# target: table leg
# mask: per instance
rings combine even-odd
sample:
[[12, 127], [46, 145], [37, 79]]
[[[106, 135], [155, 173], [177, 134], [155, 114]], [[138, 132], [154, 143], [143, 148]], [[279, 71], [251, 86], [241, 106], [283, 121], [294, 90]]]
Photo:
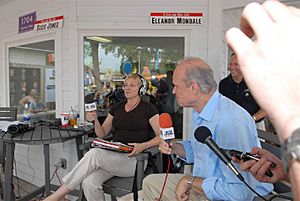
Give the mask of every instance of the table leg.
[[[78, 159], [78, 162], [83, 156], [83, 151], [79, 149], [79, 145], [82, 144], [83, 140], [82, 141], [82, 136], [81, 136], [79, 137], [78, 137], [74, 140], [76, 140], [76, 147]], [[83, 195], [83, 191], [81, 185], [80, 186], [79, 192], [78, 199], [77, 201], [82, 201], [84, 200]]]
[[12, 187], [13, 180], [12, 182], [13, 176], [13, 163], [15, 144], [13, 143], [6, 143], [6, 151], [5, 168], [5, 173], [4, 184], [5, 182], [4, 191], [4, 201], [10, 201], [15, 200], [14, 196], [13, 196]]
[[44, 147], [44, 152], [45, 168], [45, 195], [47, 198], [50, 194], [50, 165], [49, 148], [49, 144], [45, 144], [43, 145]]
[[83, 151], [79, 149], [79, 146], [83, 143], [82, 136], [81, 136], [79, 137], [78, 137], [74, 140], [76, 140], [76, 147], [78, 159], [79, 161], [83, 156]]

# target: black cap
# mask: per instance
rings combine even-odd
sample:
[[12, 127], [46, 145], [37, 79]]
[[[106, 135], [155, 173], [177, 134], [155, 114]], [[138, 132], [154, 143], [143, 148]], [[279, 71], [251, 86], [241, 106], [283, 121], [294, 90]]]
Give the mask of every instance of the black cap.
[[87, 94], [84, 98], [84, 100], [85, 104], [89, 104], [94, 102], [97, 100], [94, 99], [95, 95], [94, 93], [91, 93]]

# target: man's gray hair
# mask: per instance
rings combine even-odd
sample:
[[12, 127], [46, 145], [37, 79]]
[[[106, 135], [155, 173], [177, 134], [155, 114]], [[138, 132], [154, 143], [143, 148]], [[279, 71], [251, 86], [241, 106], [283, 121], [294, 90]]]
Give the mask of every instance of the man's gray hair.
[[188, 86], [192, 80], [193, 81], [197, 82], [200, 87], [201, 92], [205, 93], [203, 94], [208, 94], [211, 90], [217, 87], [217, 84], [214, 78], [214, 73], [210, 66], [204, 62], [204, 61], [197, 57], [188, 57], [190, 58], [186, 58], [177, 65], [184, 64], [182, 63], [188, 64], [188, 67], [185, 72], [185, 76], [184, 80]]

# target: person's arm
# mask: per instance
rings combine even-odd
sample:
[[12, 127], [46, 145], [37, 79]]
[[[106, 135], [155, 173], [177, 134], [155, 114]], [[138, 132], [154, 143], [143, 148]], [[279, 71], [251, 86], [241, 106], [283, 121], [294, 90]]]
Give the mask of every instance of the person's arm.
[[266, 117], [267, 116], [266, 112], [262, 109], [258, 110], [253, 116], [252, 114], [252, 118], [253, 118], [255, 122], [260, 120]]
[[29, 102], [28, 99], [28, 97], [26, 96], [22, 98], [21, 98], [19, 102], [19, 104], [23, 106], [24, 108], [25, 106], [25, 104]]
[[88, 121], [94, 121], [94, 129], [97, 136], [101, 138], [105, 137], [111, 129], [112, 127], [112, 122], [113, 116], [108, 113], [108, 114], [102, 126], [101, 125], [98, 120], [97, 112], [95, 111], [91, 111], [93, 112], [87, 112], [86, 116]]

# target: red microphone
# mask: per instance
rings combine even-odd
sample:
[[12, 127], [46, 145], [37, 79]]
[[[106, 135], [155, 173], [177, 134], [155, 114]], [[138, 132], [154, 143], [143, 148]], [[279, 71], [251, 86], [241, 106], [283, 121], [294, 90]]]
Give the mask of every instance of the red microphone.
[[171, 116], [167, 113], [163, 113], [159, 116], [160, 132], [160, 136], [163, 140], [167, 141], [175, 138], [174, 129], [172, 126], [172, 120]]

